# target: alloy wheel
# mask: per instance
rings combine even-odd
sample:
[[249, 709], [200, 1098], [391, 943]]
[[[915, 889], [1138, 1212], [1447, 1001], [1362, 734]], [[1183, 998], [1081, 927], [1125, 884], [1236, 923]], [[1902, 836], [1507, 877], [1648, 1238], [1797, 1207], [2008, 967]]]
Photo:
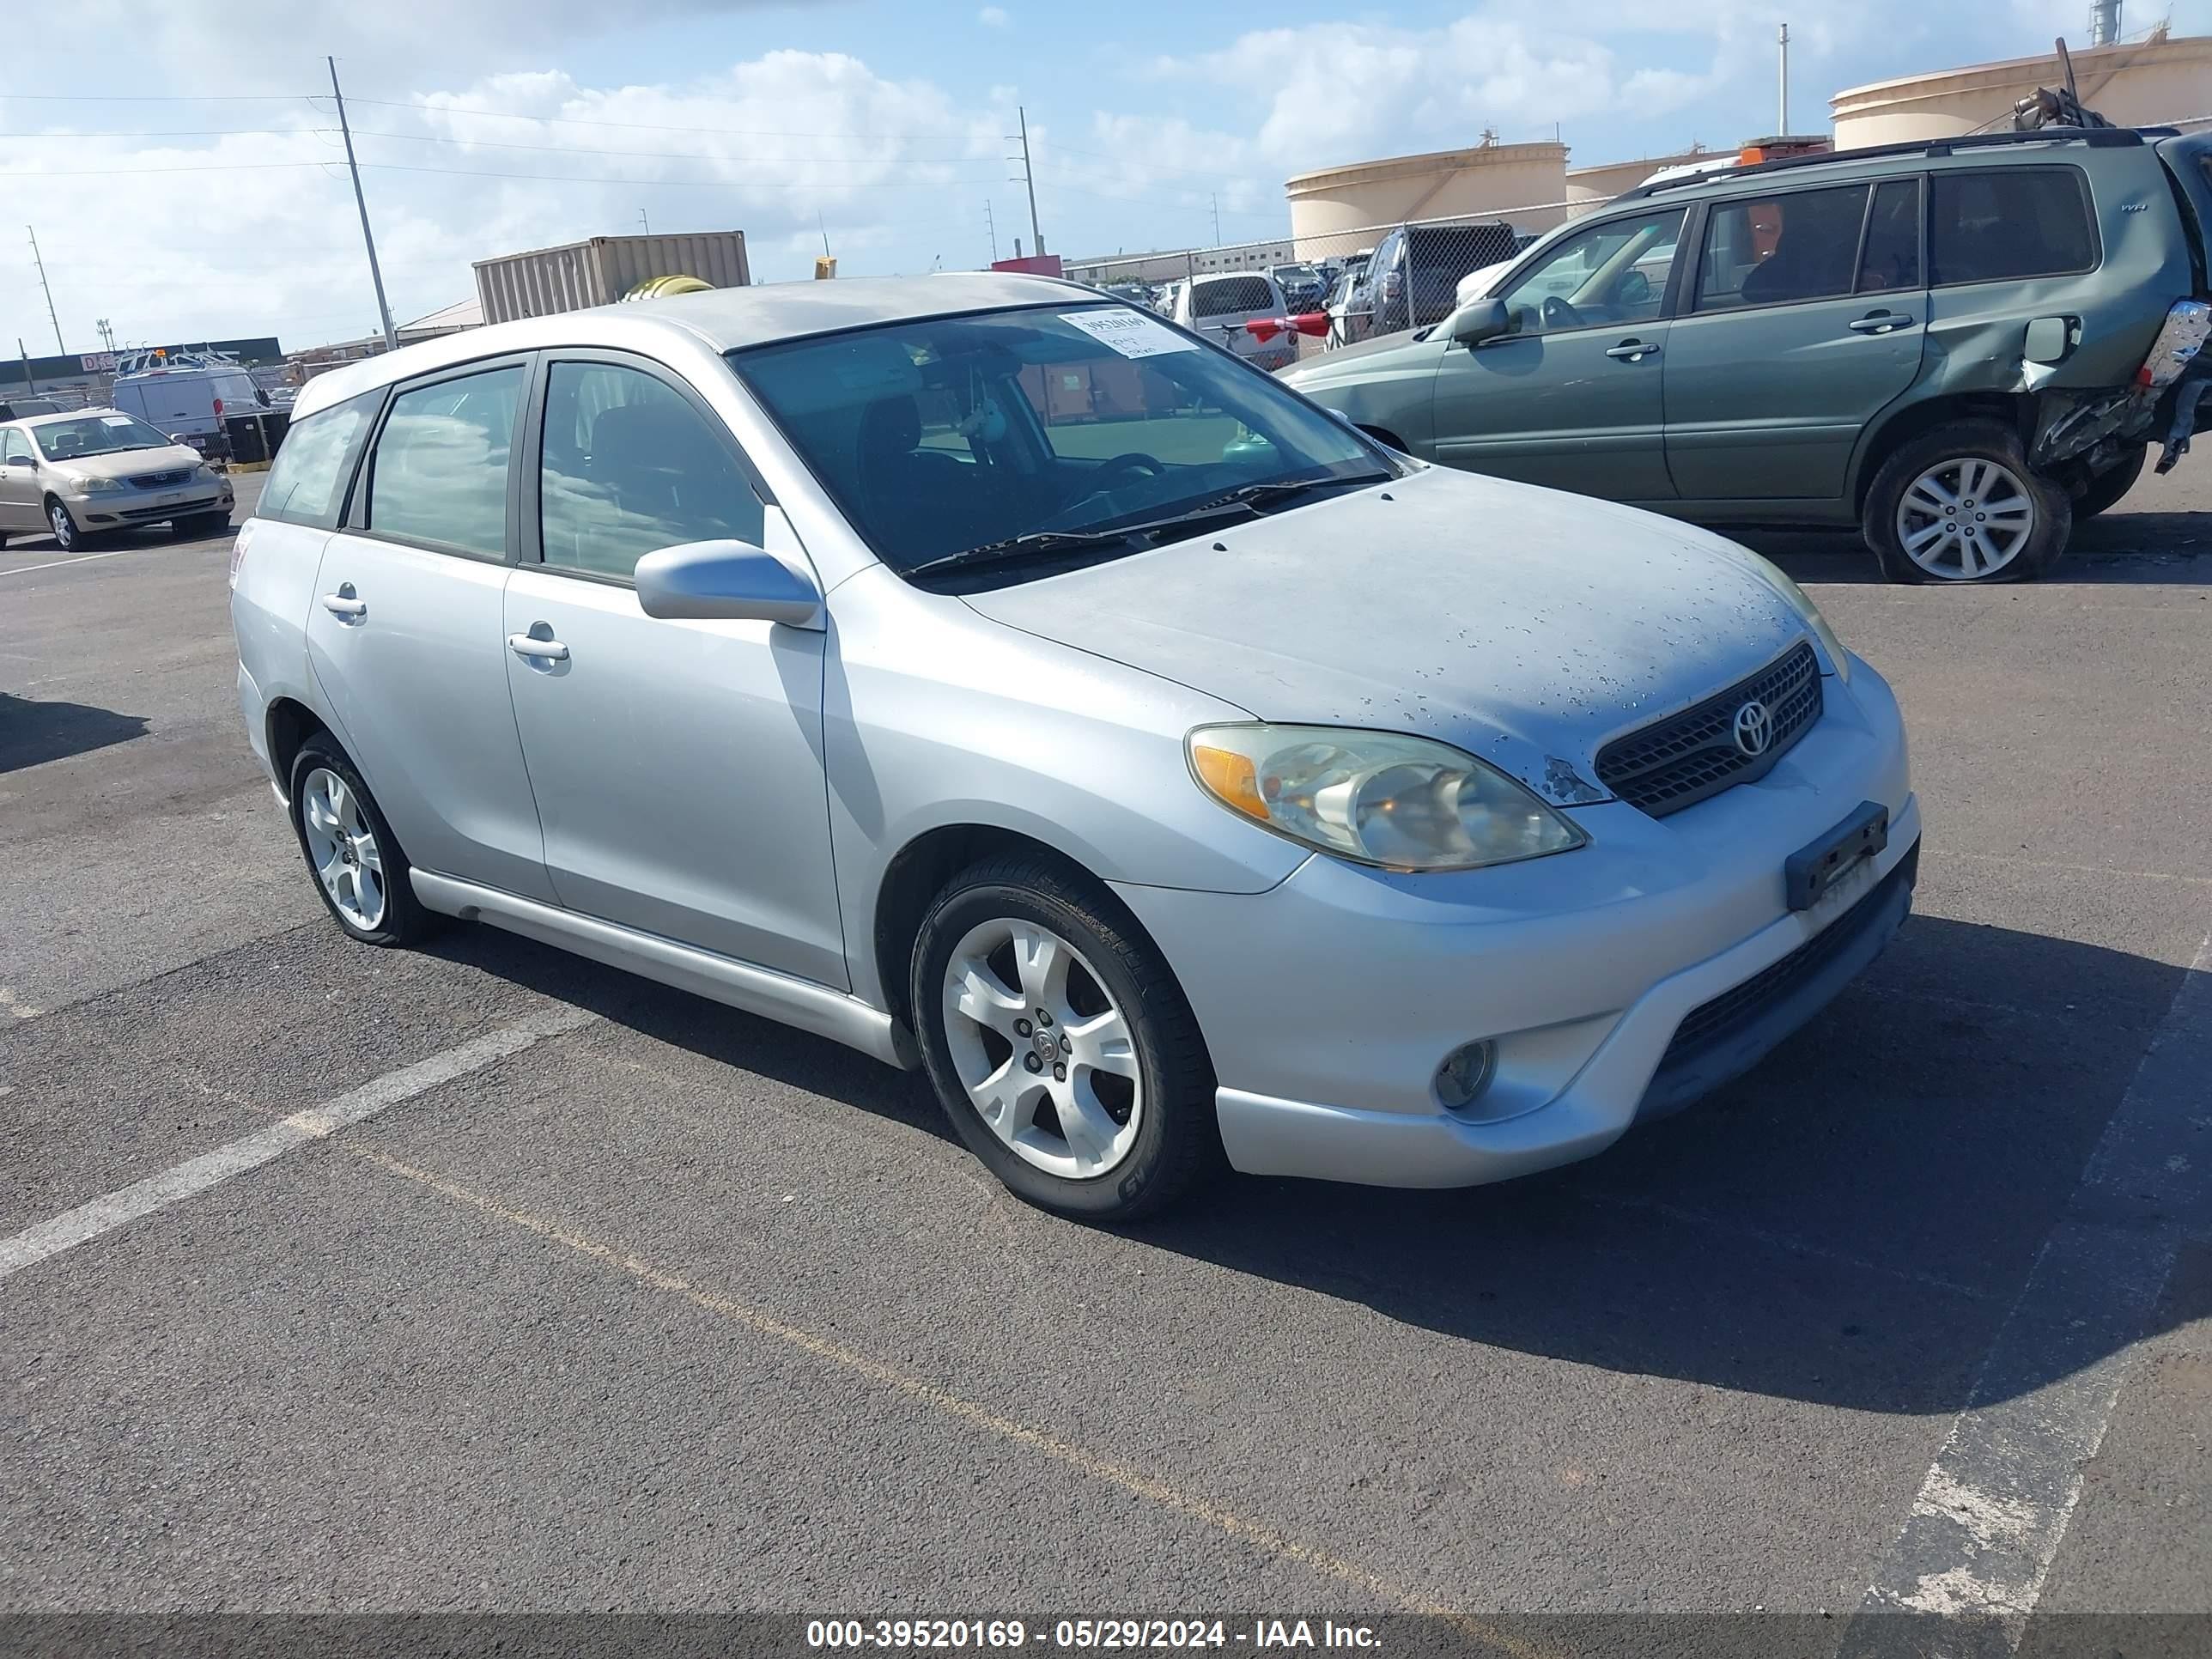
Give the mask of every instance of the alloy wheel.
[[1032, 1167], [1065, 1179], [1088, 1179], [1104, 1175], [1127, 1159], [1138, 1138], [1144, 1110], [1143, 1086], [1130, 1024], [1088, 960], [1066, 939], [1036, 923], [1008, 918], [986, 921], [969, 930], [949, 957], [943, 988], [941, 1018], [953, 1068], [981, 1120], [1001, 1142]]
[[1989, 577], [2007, 568], [2030, 543], [2039, 523], [2036, 499], [2013, 470], [1993, 459], [1972, 456], [1945, 461], [1923, 471], [1905, 491], [1897, 509], [1895, 526], [1899, 544], [1915, 565], [1931, 576], [1946, 580], [1972, 580]]
[[64, 551], [74, 550], [77, 542], [77, 533], [73, 521], [65, 507], [57, 501], [50, 507], [48, 517], [52, 535], [58, 548]]
[[315, 768], [303, 781], [301, 821], [310, 857], [331, 903], [349, 923], [363, 933], [374, 933], [384, 920], [386, 896], [380, 849], [354, 792], [338, 775], [326, 768]]

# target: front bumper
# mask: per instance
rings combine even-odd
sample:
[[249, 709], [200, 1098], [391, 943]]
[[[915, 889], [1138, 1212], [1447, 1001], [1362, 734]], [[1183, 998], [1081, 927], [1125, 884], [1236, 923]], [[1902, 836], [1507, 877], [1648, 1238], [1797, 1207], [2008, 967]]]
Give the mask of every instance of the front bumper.
[[227, 477], [216, 483], [179, 487], [173, 490], [149, 492], [131, 489], [117, 492], [77, 493], [61, 496], [80, 526], [106, 526], [159, 523], [219, 510], [228, 513], [234, 507], [234, 490]]
[[[1117, 887], [1174, 966], [1203, 1030], [1218, 1077], [1217, 1111], [1230, 1162], [1245, 1171], [1407, 1187], [1468, 1186], [1529, 1173], [1601, 1152], [1638, 1118], [1674, 1109], [1747, 1068], [1818, 1010], [1887, 943], [1908, 908], [1921, 828], [1895, 702], [1877, 674], [1857, 664], [1849, 688], [1828, 681], [1825, 717], [1765, 776], [1659, 821], [1618, 801], [1573, 811], [1592, 841], [1577, 852], [1496, 869], [1443, 875], [1395, 875], [1316, 856], [1267, 894], [1221, 895]], [[1889, 842], [1803, 912], [1787, 908], [1783, 861], [1870, 799], [1890, 810]], [[1498, 1042], [1495, 1079], [1469, 1113], [1446, 1111], [1432, 1091], [1436, 1068], [1456, 1046], [1483, 1037]], [[1692, 1015], [1694, 1042], [1674, 1050], [1677, 1031]], [[1747, 988], [1717, 1018], [1706, 1005]]]

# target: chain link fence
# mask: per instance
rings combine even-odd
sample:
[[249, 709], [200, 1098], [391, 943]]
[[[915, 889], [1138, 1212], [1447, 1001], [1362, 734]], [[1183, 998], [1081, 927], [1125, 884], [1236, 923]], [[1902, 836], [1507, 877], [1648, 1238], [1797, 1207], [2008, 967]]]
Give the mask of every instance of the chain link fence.
[[1069, 277], [1106, 289], [1202, 328], [1206, 321], [1210, 292], [1243, 313], [1245, 297], [1231, 286], [1211, 280], [1233, 275], [1267, 275], [1280, 290], [1285, 314], [1324, 316], [1327, 330], [1318, 336], [1295, 335], [1297, 354], [1307, 355], [1440, 321], [1455, 307], [1458, 285], [1469, 274], [1509, 261], [1540, 235], [1564, 220], [1602, 205], [1602, 198], [1528, 204], [1485, 213], [1404, 220], [1255, 242], [1072, 261], [1065, 268]]

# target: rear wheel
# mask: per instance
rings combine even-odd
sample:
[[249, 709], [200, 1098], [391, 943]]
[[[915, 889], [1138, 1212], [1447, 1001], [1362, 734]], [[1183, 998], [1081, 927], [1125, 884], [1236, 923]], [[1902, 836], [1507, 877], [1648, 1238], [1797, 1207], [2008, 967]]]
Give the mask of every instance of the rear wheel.
[[2045, 574], [2057, 562], [2070, 533], [2073, 508], [2068, 490], [2029, 467], [2016, 434], [1996, 421], [1969, 420], [1923, 435], [1901, 445], [1878, 471], [1865, 503], [1862, 530], [1887, 576], [1899, 583], [2027, 580]]
[[1011, 856], [980, 863], [953, 880], [928, 910], [911, 962], [910, 1004], [927, 1072], [961, 1139], [1018, 1197], [1064, 1215], [1104, 1223], [1128, 1221], [1169, 1206], [1220, 1162], [1212, 1070], [1194, 1017], [1169, 969], [1103, 890], [1039, 857]]
[[2139, 479], [2147, 461], [2148, 446], [2131, 445], [2122, 460], [2095, 476], [2073, 501], [2073, 518], [2078, 523], [2108, 510], [2124, 498]]
[[413, 895], [407, 858], [351, 762], [328, 738], [317, 734], [301, 744], [291, 773], [291, 817], [308, 867], [331, 915], [349, 938], [380, 947], [411, 944], [429, 933], [434, 921]]

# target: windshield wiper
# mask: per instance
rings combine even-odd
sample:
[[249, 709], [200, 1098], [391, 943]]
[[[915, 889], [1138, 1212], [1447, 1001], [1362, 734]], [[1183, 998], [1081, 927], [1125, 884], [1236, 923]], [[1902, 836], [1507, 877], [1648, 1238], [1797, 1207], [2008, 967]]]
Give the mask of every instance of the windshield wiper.
[[1135, 538], [1215, 520], [1229, 514], [1254, 514], [1253, 503], [1232, 495], [1176, 515], [1085, 531], [1054, 531], [1030, 532], [934, 557], [907, 568], [903, 573], [908, 577], [954, 568], [974, 568], [1016, 561], [1028, 556], [1085, 548], [1121, 544]]
[[1389, 481], [1393, 475], [1380, 471], [1367, 474], [1257, 483], [1242, 486], [1208, 503], [1208, 507], [1231, 503], [1239, 503], [1256, 507], [1261, 503], [1282, 500], [1312, 490], [1335, 486], [1359, 486]]

